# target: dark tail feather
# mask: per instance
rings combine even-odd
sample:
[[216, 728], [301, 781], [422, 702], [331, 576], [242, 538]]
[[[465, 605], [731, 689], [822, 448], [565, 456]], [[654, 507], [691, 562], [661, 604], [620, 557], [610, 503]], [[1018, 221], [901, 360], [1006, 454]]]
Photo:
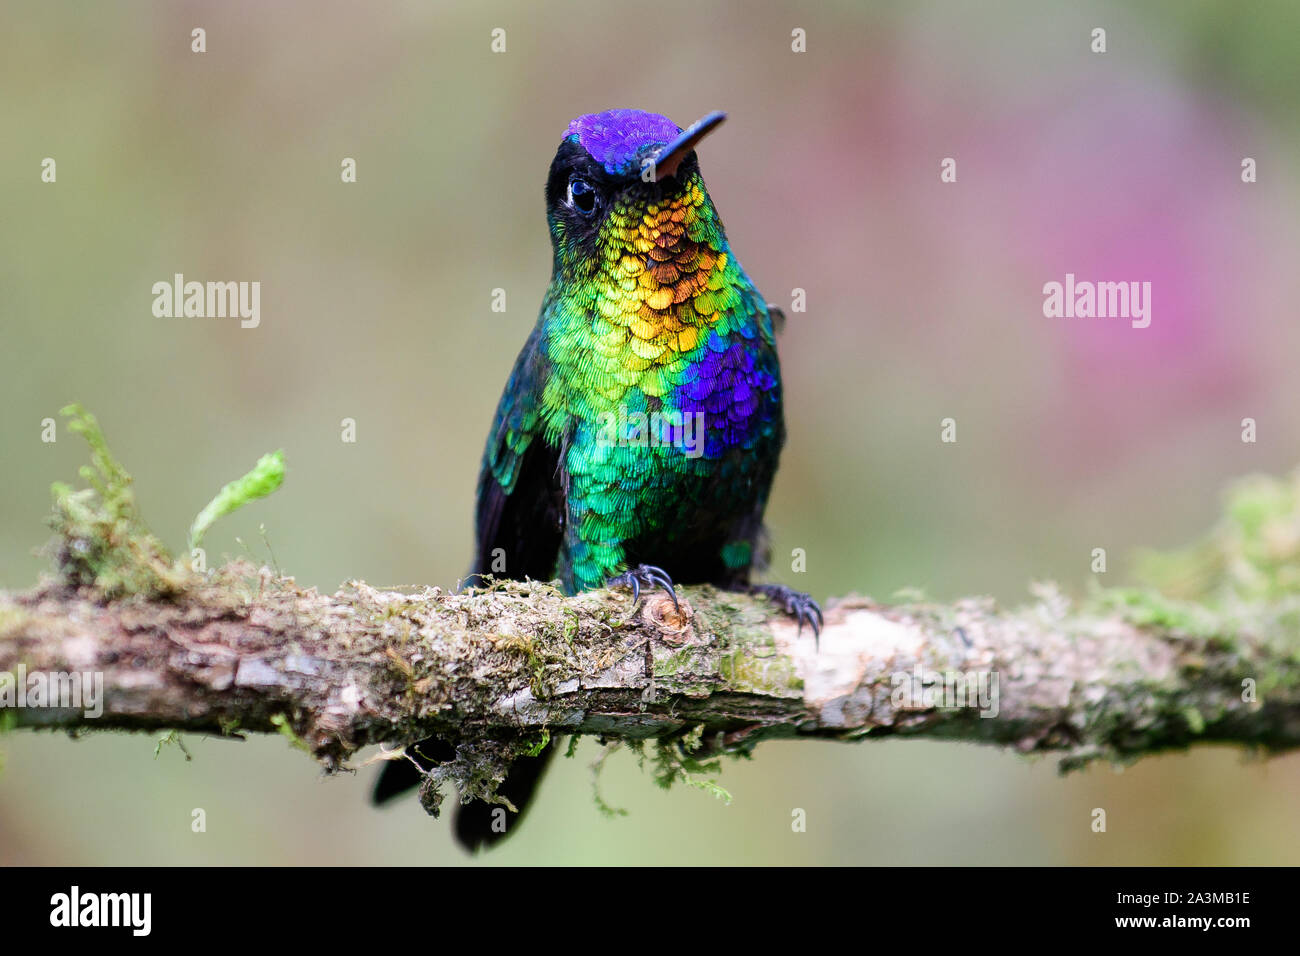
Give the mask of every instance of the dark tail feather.
[[476, 801], [458, 807], [454, 823], [456, 838], [463, 847], [472, 853], [482, 848], [490, 848], [512, 833], [519, 824], [547, 767], [555, 754], [556, 746], [552, 741], [535, 757], [522, 757], [514, 762], [497, 792], [519, 809], [516, 815], [499, 805]]
[[372, 804], [381, 805], [419, 786], [423, 779], [422, 770], [426, 772], [436, 763], [447, 762], [455, 757], [455, 748], [434, 738], [427, 738], [406, 749], [413, 756], [421, 769], [407, 759], [389, 760], [383, 767], [372, 792]]
[[[554, 755], [555, 746], [552, 742], [536, 757], [522, 757], [515, 762], [497, 791], [519, 809], [517, 815], [498, 805], [477, 801], [457, 807], [454, 826], [457, 841], [470, 852], [495, 845], [517, 827], [546, 768]], [[372, 792], [372, 803], [380, 805], [418, 786], [423, 778], [421, 771], [409, 760], [403, 759], [386, 762]], [[455, 755], [454, 747], [431, 737], [407, 749], [426, 772], [433, 764], [452, 760]], [[501, 809], [504, 818], [494, 813]]]
[[371, 800], [374, 805], [380, 806], [401, 795], [418, 785], [420, 781], [420, 772], [408, 761], [403, 759], [390, 761], [383, 766], [372, 791]]

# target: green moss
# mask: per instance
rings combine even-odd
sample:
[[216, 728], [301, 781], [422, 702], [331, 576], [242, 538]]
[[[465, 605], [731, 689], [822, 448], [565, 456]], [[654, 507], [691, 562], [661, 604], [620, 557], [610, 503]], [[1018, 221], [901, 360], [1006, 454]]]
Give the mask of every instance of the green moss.
[[283, 450], [263, 455], [254, 468], [240, 478], [225, 485], [194, 519], [189, 534], [191, 548], [198, 546], [206, 532], [217, 519], [232, 513], [250, 502], [271, 494], [282, 485], [285, 474], [285, 462]]
[[180, 750], [187, 762], [191, 761], [192, 757], [185, 745], [179, 731], [174, 729], [160, 736], [156, 742], [154, 753], [155, 760], [158, 758], [164, 746], [175, 746]]
[[675, 675], [694, 666], [697, 658], [696, 648], [686, 647], [673, 652], [670, 656], [660, 660], [656, 660], [654, 666], [654, 677], [659, 678], [667, 678]]
[[1206, 537], [1186, 549], [1167, 552], [1146, 551], [1138, 553], [1135, 564], [1138, 578], [1172, 597], [1203, 601], [1213, 607], [1236, 601], [1274, 600], [1300, 594], [1300, 470], [1287, 477], [1249, 476], [1234, 482], [1225, 493], [1224, 517]]
[[[49, 522], [56, 534], [53, 549], [56, 565], [63, 579], [71, 586], [92, 588], [108, 599], [136, 595], [153, 599], [180, 594], [199, 581], [183, 562], [178, 562], [142, 522], [134, 495], [131, 476], [111, 452], [96, 417], [75, 403], [61, 410], [71, 431], [84, 437], [91, 451], [91, 463], [78, 471], [89, 487], [79, 490], [59, 481], [51, 486], [54, 508]], [[195, 520], [191, 530], [192, 545], [196, 545], [214, 520], [279, 487], [285, 473], [282, 451], [264, 456], [252, 471], [224, 487]]]
[[286, 714], [276, 714], [271, 716], [270, 721], [282, 736], [286, 738], [292, 747], [308, 754], [312, 754], [311, 747], [294, 730]]
[[1118, 611], [1129, 622], [1140, 627], [1155, 627], [1197, 636], [1207, 637], [1214, 636], [1221, 623], [1201, 605], [1169, 598], [1154, 590], [1138, 588], [1111, 588], [1101, 592], [1098, 596], [1103, 609]]
[[530, 689], [536, 699], [547, 696], [549, 692], [545, 683], [546, 663], [538, 644], [531, 637], [510, 635], [498, 638], [502, 650], [521, 655], [524, 659], [530, 675]]
[[541, 751], [550, 735], [545, 731], [507, 739], [474, 739], [457, 742], [455, 758], [437, 766], [426, 776], [419, 793], [420, 801], [426, 811], [435, 817], [442, 801], [441, 787], [446, 783], [453, 783], [459, 790], [463, 801], [474, 799], [503, 806], [515, 813], [519, 809], [497, 790], [510, 768], [519, 759], [536, 759], [529, 754]]
[[738, 647], [723, 655], [719, 663], [719, 671], [724, 680], [736, 691], [788, 697], [801, 696], [805, 682], [795, 674], [794, 662], [789, 656], [777, 653], [772, 649], [770, 656], [760, 656], [754, 653], [752, 648]]
[[[653, 741], [652, 762], [652, 775], [657, 785], [666, 790], [678, 783], [709, 793], [728, 804], [732, 802], [732, 795], [718, 783], [716, 778], [721, 772], [721, 758], [714, 756], [705, 759], [697, 756], [701, 748], [704, 726], [699, 725], [674, 738], [663, 738]], [[644, 760], [644, 747], [637, 750]]]
[[615, 741], [604, 745], [599, 755], [591, 765], [591, 780], [593, 801], [598, 811], [608, 818], [613, 818], [627, 815], [628, 811], [624, 808], [612, 806], [604, 799], [600, 789], [600, 780], [605, 764], [609, 757], [621, 747], [621, 742]]
[[70, 418], [69, 429], [85, 438], [91, 450], [92, 464], [81, 468], [80, 473], [91, 487], [77, 491], [62, 482], [51, 485], [54, 507], [49, 523], [57, 535], [54, 552], [59, 573], [72, 586], [89, 587], [110, 598], [131, 594], [152, 597], [172, 596], [184, 590], [192, 580], [189, 572], [175, 562], [160, 541], [149, 532], [140, 519], [131, 485], [131, 477], [112, 455], [95, 417], [74, 403], [61, 410], [61, 414]]

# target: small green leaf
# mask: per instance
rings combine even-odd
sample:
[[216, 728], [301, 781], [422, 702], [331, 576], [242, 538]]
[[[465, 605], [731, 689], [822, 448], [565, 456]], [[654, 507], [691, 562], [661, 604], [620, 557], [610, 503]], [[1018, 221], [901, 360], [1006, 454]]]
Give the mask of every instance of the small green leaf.
[[541, 754], [549, 744], [551, 738], [549, 729], [543, 727], [541, 737], [524, 751], [525, 755], [531, 757], [535, 757]]
[[270, 721], [287, 740], [291, 746], [311, 755], [311, 748], [294, 730], [286, 714], [278, 713], [270, 716]]
[[279, 450], [261, 457], [254, 468], [242, 477], [226, 485], [195, 518], [190, 530], [190, 547], [197, 547], [206, 531], [220, 518], [232, 513], [249, 502], [265, 497], [279, 488], [284, 480], [285, 470], [284, 452]]

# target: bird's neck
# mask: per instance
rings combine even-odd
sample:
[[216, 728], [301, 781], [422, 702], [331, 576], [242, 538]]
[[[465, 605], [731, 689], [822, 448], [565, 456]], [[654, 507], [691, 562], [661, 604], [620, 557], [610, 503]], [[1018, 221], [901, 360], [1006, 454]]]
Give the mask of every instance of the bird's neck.
[[722, 225], [701, 183], [696, 182], [659, 205], [620, 205], [611, 210], [593, 254], [576, 263], [558, 263], [548, 299], [564, 319], [553, 330], [562, 340], [580, 336], [594, 342], [597, 358], [610, 370], [650, 371], [697, 352], [713, 330], [721, 324], [725, 335], [728, 316], [734, 314], [741, 299], [755, 293], [730, 252]]
[[623, 409], [634, 412], [693, 407], [700, 395], [710, 391], [701, 380], [724, 376], [730, 381], [760, 374], [736, 352], [752, 349], [772, 337], [765, 305], [730, 251], [721, 225], [702, 187], [687, 192], [679, 202], [633, 210], [615, 208], [602, 234], [598, 255], [587, 259], [585, 273], [554, 279], [543, 314], [548, 354], [552, 367], [543, 402], [549, 430], [558, 431], [574, 418], [592, 421]]

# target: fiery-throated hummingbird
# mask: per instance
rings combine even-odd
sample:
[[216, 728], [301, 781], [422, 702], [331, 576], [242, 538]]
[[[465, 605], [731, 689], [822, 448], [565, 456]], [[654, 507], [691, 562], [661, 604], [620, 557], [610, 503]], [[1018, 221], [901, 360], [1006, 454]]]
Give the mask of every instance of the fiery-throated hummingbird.
[[[684, 130], [658, 114], [620, 108], [572, 120], [551, 165], [544, 195], [554, 255], [552, 276], [536, 325], [515, 362], [489, 432], [478, 484], [474, 575], [558, 580], [566, 594], [606, 586], [631, 586], [635, 603], [642, 587], [664, 587], [676, 602], [673, 582], [764, 593], [817, 633], [822, 613], [809, 596], [780, 585], [750, 585], [750, 571], [767, 563], [762, 519], [784, 439], [781, 377], [774, 337], [773, 314], [734, 255], [699, 170], [694, 146], [726, 118], [715, 111]], [[451, 744], [428, 739], [407, 750], [410, 759], [387, 762], [373, 795], [381, 803], [419, 783], [424, 769], [453, 755]], [[471, 850], [494, 842], [513, 827], [493, 826], [492, 805], [474, 801], [459, 808], [455, 827], [458, 840]], [[522, 811], [553, 751], [550, 745], [540, 756], [515, 762], [498, 792]]]

